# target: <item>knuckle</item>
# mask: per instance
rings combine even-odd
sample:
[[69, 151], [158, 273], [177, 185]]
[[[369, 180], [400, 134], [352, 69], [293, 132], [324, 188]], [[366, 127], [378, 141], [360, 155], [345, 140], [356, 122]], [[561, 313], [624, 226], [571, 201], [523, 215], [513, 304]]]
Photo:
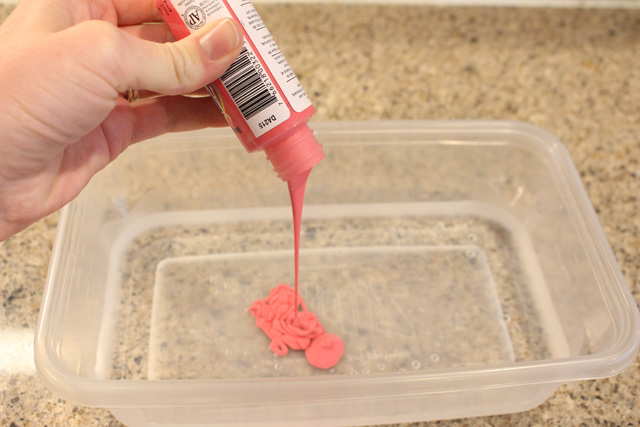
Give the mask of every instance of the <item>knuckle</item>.
[[167, 52], [170, 57], [169, 60], [172, 66], [168, 72], [172, 73], [172, 77], [176, 83], [176, 91], [179, 93], [184, 93], [192, 90], [197, 87], [197, 83], [202, 79], [200, 67], [198, 67], [195, 59], [189, 50], [183, 48], [174, 42], [163, 45], [168, 47]]
[[80, 40], [90, 39], [92, 43], [78, 43], [79, 49], [85, 49], [82, 53], [75, 58], [81, 58], [82, 62], [78, 66], [85, 68], [89, 68], [105, 81], [118, 90], [124, 90], [123, 84], [126, 80], [121, 54], [124, 46], [124, 40], [120, 31], [113, 25], [103, 21], [96, 20], [86, 21], [78, 25], [76, 30], [80, 33], [73, 35]]

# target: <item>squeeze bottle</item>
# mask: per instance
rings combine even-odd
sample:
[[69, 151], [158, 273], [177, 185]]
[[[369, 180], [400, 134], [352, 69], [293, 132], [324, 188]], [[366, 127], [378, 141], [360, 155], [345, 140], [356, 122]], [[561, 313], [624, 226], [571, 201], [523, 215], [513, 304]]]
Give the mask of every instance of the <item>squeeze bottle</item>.
[[244, 34], [244, 41], [241, 53], [221, 78], [207, 85], [207, 89], [224, 115], [228, 123], [248, 152], [264, 150], [275, 171], [282, 180], [288, 182], [306, 172], [325, 157], [322, 147], [317, 141], [307, 123], [315, 112], [310, 100], [280, 50], [274, 39], [249, 0], [154, 0], [156, 6], [176, 39], [181, 39], [201, 28], [208, 22], [224, 18], [232, 18], [241, 23]]

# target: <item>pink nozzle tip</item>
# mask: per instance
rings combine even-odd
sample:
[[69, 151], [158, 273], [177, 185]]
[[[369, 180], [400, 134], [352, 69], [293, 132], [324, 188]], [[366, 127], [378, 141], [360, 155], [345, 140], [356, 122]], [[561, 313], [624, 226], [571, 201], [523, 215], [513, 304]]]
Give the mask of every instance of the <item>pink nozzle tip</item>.
[[301, 124], [295, 128], [286, 136], [278, 141], [264, 148], [267, 158], [272, 164], [279, 177], [284, 181], [288, 181], [297, 176], [310, 169], [322, 160], [325, 156], [322, 146], [313, 135], [313, 131], [305, 124]]

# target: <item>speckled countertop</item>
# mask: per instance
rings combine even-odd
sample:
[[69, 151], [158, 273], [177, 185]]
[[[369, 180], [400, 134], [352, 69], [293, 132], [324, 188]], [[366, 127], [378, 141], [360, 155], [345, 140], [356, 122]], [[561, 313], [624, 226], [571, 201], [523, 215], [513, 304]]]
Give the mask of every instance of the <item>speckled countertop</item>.
[[[640, 10], [401, 7], [397, 6], [260, 6], [259, 10], [318, 108], [315, 120], [483, 119], [519, 120], [536, 124], [556, 135], [569, 150], [636, 301], [640, 302], [640, 27]], [[0, 424], [8, 426], [121, 426], [106, 410], [79, 407], [61, 400], [47, 390], [36, 374], [32, 359], [32, 342], [58, 216], [54, 214], [0, 245], [0, 406]], [[440, 422], [434, 425], [638, 425], [640, 418], [640, 365], [638, 361], [616, 378], [580, 382], [563, 386], [544, 404], [526, 413]], [[6, 17], [12, 7], [0, 5], [0, 21]]]

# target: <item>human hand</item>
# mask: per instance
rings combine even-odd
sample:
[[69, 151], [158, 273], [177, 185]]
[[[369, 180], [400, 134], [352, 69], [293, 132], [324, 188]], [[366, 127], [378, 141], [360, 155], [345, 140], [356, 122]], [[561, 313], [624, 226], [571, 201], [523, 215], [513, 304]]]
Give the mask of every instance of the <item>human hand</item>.
[[[166, 25], [158, 22], [160, 17], [151, 0], [21, 0], [16, 9], [0, 27], [0, 192], [0, 242], [41, 218], [57, 210], [76, 197], [95, 173], [104, 167], [131, 144], [163, 133], [224, 125], [224, 118], [210, 99], [174, 96], [195, 91], [221, 76], [239, 54], [242, 42], [242, 28], [232, 20], [217, 21], [181, 41], [166, 43], [173, 40]], [[132, 88], [159, 96], [130, 103], [118, 94]]]

